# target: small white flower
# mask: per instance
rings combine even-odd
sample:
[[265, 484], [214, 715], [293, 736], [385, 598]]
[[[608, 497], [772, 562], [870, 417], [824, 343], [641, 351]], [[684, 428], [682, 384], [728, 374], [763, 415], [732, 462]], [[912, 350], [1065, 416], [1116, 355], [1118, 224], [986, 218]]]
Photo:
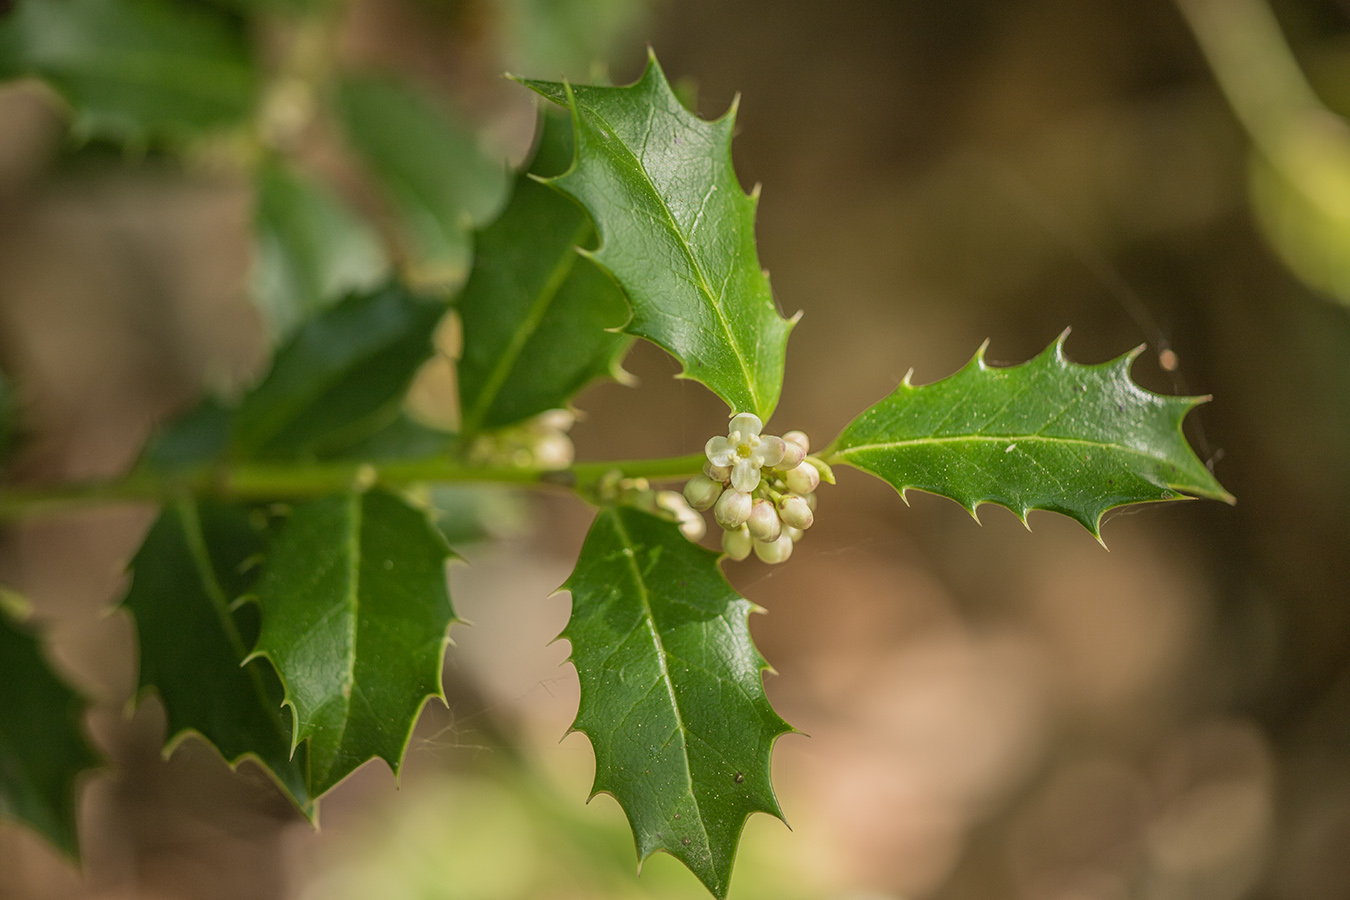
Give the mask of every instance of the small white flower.
[[742, 492], [752, 492], [759, 484], [761, 467], [775, 466], [782, 461], [785, 450], [785, 443], [782, 438], [774, 436], [761, 436], [762, 421], [752, 413], [738, 413], [731, 420], [727, 437], [715, 436], [707, 442], [705, 449], [708, 459], [713, 466], [731, 467], [731, 486]]

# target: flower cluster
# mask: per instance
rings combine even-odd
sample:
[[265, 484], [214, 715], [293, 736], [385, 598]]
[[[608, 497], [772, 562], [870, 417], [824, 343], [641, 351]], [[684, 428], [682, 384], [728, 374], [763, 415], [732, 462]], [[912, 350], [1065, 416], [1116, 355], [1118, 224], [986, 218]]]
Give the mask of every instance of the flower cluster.
[[474, 464], [555, 470], [564, 469], [573, 463], [574, 451], [572, 443], [567, 433], [575, 422], [575, 414], [567, 410], [555, 409], [547, 411], [516, 425], [478, 436], [470, 447], [468, 458]]
[[617, 469], [602, 477], [597, 485], [597, 496], [604, 503], [631, 506], [676, 523], [684, 537], [692, 542], [698, 542], [706, 535], [706, 522], [700, 514], [692, 509], [682, 494], [671, 490], [653, 490], [647, 478], [623, 478]]
[[825, 465], [809, 456], [809, 440], [805, 434], [796, 430], [781, 437], [762, 434], [762, 421], [751, 413], [739, 413], [732, 418], [726, 437], [716, 436], [707, 441], [705, 471], [685, 484], [684, 496], [695, 510], [713, 509], [718, 524], [724, 529], [723, 550], [738, 561], [747, 558], [752, 550], [765, 563], [780, 563], [788, 559], [795, 543], [813, 523], [817, 489]]

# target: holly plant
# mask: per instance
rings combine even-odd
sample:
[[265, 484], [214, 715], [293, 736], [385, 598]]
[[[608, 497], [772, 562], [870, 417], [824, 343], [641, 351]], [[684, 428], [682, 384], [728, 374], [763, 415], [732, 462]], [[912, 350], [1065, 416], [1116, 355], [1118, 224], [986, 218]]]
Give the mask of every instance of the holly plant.
[[[974, 514], [983, 503], [1064, 513], [1098, 537], [1103, 514], [1117, 506], [1190, 497], [1232, 500], [1182, 437], [1182, 419], [1205, 398], [1155, 395], [1130, 380], [1135, 351], [1094, 366], [1068, 360], [1064, 334], [1024, 365], [991, 367], [980, 351], [954, 376], [923, 386], [906, 379], [827, 442], [771, 430], [793, 318], [782, 316], [756, 254], [756, 192], [741, 189], [730, 156], [737, 109], [709, 122], [686, 109], [653, 55], [639, 81], [624, 87], [519, 79], [541, 102], [533, 153], [512, 178], [482, 155], [466, 126], [408, 84], [349, 70], [259, 87], [235, 18], [171, 0], [24, 0], [0, 25], [0, 74], [40, 76], [63, 97], [79, 136], [173, 148], [206, 129], [237, 122], [255, 142], [245, 162], [256, 186], [254, 293], [277, 345], [268, 371], [236, 396], [211, 396], [159, 429], [125, 477], [94, 483], [5, 487], [0, 512], [11, 518], [92, 503], [157, 503], [160, 512], [128, 566], [129, 584], [119, 606], [135, 622], [141, 698], [156, 693], [167, 713], [167, 742], [206, 740], [233, 766], [246, 758], [263, 767], [301, 814], [316, 821], [322, 797], [375, 756], [398, 772], [422, 706], [443, 699], [442, 670], [456, 616], [445, 569], [457, 553], [438, 522], [443, 486], [492, 483], [520, 490], [568, 490], [595, 515], [566, 588], [573, 608], [564, 632], [582, 688], [574, 728], [588, 736], [596, 757], [593, 792], [613, 794], [628, 817], [640, 859], [660, 849], [680, 859], [718, 899], [727, 894], [739, 837], [751, 813], [781, 814], [769, 774], [774, 741], [792, 728], [768, 703], [747, 616], [756, 608], [723, 574], [749, 556], [784, 564], [829, 507], [828, 487], [849, 467], [879, 478], [903, 497], [911, 488], [949, 497]], [[46, 661], [39, 631], [10, 603], [0, 622], [0, 814], [19, 818], [73, 855], [77, 784], [97, 760], [82, 732], [83, 703]], [[572, 461], [572, 399], [598, 379], [623, 377], [620, 363], [636, 338], [655, 343], [727, 405], [728, 427], [677, 458]], [[384, 201], [385, 220], [375, 227], [289, 152], [284, 101], [296, 83], [335, 125]], [[448, 319], [459, 322], [457, 429], [436, 428], [408, 413], [405, 399]], [[177, 79], [157, 53], [205, 74]], [[707, 511], [721, 536], [707, 541]]]

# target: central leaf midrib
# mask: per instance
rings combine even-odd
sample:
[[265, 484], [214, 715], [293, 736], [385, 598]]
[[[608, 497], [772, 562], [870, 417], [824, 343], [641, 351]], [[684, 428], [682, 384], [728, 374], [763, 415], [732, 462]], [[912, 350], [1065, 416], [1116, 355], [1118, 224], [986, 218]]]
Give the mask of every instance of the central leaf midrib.
[[836, 451], [833, 456], [837, 458], [872, 450], [893, 450], [927, 445], [975, 442], [1020, 444], [1024, 443], [1071, 444], [1116, 451], [1154, 461], [1163, 461], [1160, 457], [1152, 455], [1144, 451], [1110, 442], [1095, 441], [1079, 438], [1048, 437], [1040, 435], [1011, 435], [958, 435], [939, 437], [927, 437], [853, 445]]
[[636, 547], [623, 524], [617, 509], [609, 512], [621, 542], [627, 552], [623, 554], [632, 572], [640, 600], [645, 611], [645, 619], [656, 650], [661, 678], [665, 685], [676, 719], [681, 738], [681, 753], [689, 785], [689, 794], [694, 804], [699, 829], [703, 837], [704, 849], [711, 853], [711, 840], [704, 823], [698, 797], [694, 787], [695, 781], [688, 753], [688, 730], [684, 722], [666, 660], [666, 654], [662, 640], [656, 627], [655, 618], [646, 584], [636, 560]]
[[759, 412], [760, 396], [756, 382], [742, 353], [740, 346], [720, 305], [715, 299], [708, 278], [689, 241], [681, 231], [669, 207], [644, 166], [623, 141], [618, 139], [618, 131], [592, 107], [587, 106], [587, 110], [614, 135], [619, 146], [633, 161], [638, 171], [642, 173], [644, 183], [650, 190], [665, 218], [670, 231], [676, 238], [677, 243], [688, 259], [698, 278], [698, 285], [713, 310], [742, 371], [752, 399], [756, 406], [755, 412]]
[[332, 764], [341, 748], [350, 719], [350, 711], [355, 681], [359, 616], [359, 583], [361, 568], [360, 535], [362, 524], [362, 495], [353, 493], [347, 499], [349, 525], [345, 543], [348, 557], [347, 593], [340, 604], [348, 610], [349, 624], [349, 642], [343, 686], [342, 716], [340, 725], [333, 740], [334, 754], [325, 767], [325, 778], [332, 770]]
[[578, 255], [575, 248], [586, 238], [591, 229], [590, 221], [583, 221], [576, 230], [559, 260], [551, 271], [523, 322], [514, 335], [491, 372], [477, 400], [464, 421], [462, 428], [462, 438], [469, 438], [477, 433], [490, 406], [497, 396], [529, 339], [536, 333], [543, 318], [574, 266]]

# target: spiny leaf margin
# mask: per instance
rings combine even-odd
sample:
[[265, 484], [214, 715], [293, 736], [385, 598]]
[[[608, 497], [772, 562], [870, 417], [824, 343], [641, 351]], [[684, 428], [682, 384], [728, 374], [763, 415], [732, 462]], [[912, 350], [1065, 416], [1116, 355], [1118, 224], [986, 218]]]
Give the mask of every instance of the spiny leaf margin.
[[274, 540], [255, 597], [263, 619], [258, 641], [248, 659], [264, 657], [275, 667], [285, 690], [284, 704], [293, 711], [292, 750], [308, 741], [310, 794], [318, 798], [366, 761], [379, 756], [398, 775], [415, 724], [428, 699], [446, 701], [441, 676], [450, 625], [458, 621], [451, 604], [444, 566], [457, 557], [424, 512], [389, 491], [375, 489], [323, 497], [296, 505]]
[[[656, 343], [681, 362], [681, 376], [702, 382], [736, 411], [752, 411], [767, 421], [781, 394], [787, 339], [798, 318], [784, 319], [779, 313], [755, 246], [754, 222], [759, 193], [744, 193], [733, 169], [731, 146], [738, 101], [719, 119], [706, 121], [689, 112], [675, 95], [652, 52], [640, 80], [622, 88], [516, 79], [522, 84], [572, 112], [576, 141], [575, 162], [564, 174], [544, 181], [578, 200], [591, 215], [600, 238], [599, 249], [588, 254], [615, 277], [631, 300], [632, 316], [621, 330]], [[658, 114], [667, 118], [664, 131], [656, 126]]]
[[[747, 618], [756, 607], [734, 591], [719, 569], [719, 555], [686, 541], [675, 524], [630, 507], [606, 507], [599, 512], [586, 539], [574, 571], [562, 587], [572, 593], [573, 612], [560, 637], [568, 639], [581, 685], [581, 700], [572, 729], [588, 736], [597, 760], [591, 796], [607, 792], [620, 803], [632, 827], [639, 861], [662, 849], [683, 862], [717, 898], [726, 895], [739, 836], [750, 813], [763, 812], [783, 818], [770, 781], [771, 751], [779, 735], [795, 731], [769, 706], [761, 680], [769, 665], [751, 642]], [[704, 735], [717, 733], [712, 740], [694, 733], [692, 721]], [[707, 629], [715, 623], [720, 633], [710, 639]], [[655, 733], [665, 725], [672, 728], [669, 735]]]
[[[1023, 522], [1032, 508], [1058, 512], [1079, 521], [1099, 542], [1102, 517], [1110, 509], [1129, 504], [1198, 497], [1235, 502], [1191, 449], [1181, 429], [1185, 415], [1210, 397], [1160, 395], [1140, 387], [1130, 378], [1130, 369], [1143, 346], [1097, 366], [1075, 364], [1064, 355], [1067, 328], [1046, 350], [1025, 364], [991, 368], [984, 359], [987, 341], [961, 370], [945, 379], [923, 386], [911, 385], [912, 370], [893, 393], [856, 417], [822, 455], [831, 464], [848, 464], [888, 481], [903, 497], [910, 488], [949, 497], [976, 515], [979, 507], [989, 502], [1012, 510]], [[1027, 446], [1042, 447], [1044, 457], [1072, 449], [1073, 456], [1046, 462], [1027, 452]]]

